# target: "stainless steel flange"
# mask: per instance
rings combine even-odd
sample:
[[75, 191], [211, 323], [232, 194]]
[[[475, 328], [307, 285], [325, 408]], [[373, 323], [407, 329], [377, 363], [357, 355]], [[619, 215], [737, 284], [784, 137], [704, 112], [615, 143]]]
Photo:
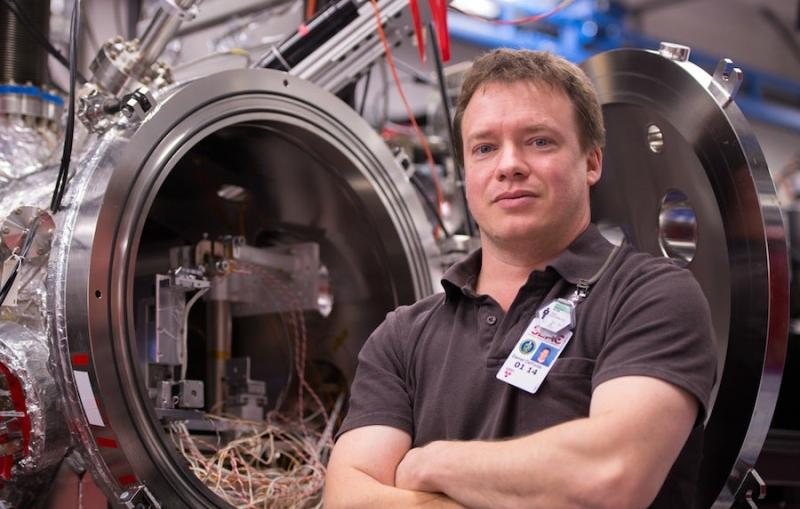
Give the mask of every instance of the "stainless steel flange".
[[604, 175], [592, 194], [593, 220], [620, 225], [627, 236], [637, 247], [657, 255], [671, 256], [694, 273], [711, 305], [719, 362], [716, 395], [707, 418], [704, 454], [696, 501], [698, 507], [729, 507], [745, 476], [753, 466], [765, 439], [777, 397], [785, 357], [788, 323], [788, 266], [785, 233], [773, 185], [764, 157], [747, 121], [732, 100], [742, 73], [724, 60], [713, 77], [686, 59], [689, 50], [671, 51], [669, 45], [662, 45], [662, 53], [638, 50], [611, 51], [591, 58], [582, 65], [598, 89], [605, 117], [608, 139], [605, 152]]
[[[158, 99], [159, 105], [138, 129], [119, 127], [105, 133], [83, 159], [80, 174], [73, 182], [49, 269], [60, 376], [64, 378], [70, 423], [81, 440], [95, 478], [119, 505], [136, 497], [162, 507], [213, 507], [226, 505], [191, 474], [163, 431], [148, 400], [140, 366], [142, 353], [137, 345], [135, 298], [139, 282], [162, 269], [167, 247], [232, 232], [223, 207], [239, 206], [222, 191], [235, 186], [248, 190], [251, 206], [245, 219], [246, 227], [262, 236], [312, 240], [319, 243], [322, 261], [329, 269], [335, 305], [329, 317], [309, 317], [310, 356], [336, 365], [346, 378], [352, 378], [359, 347], [388, 310], [433, 292], [432, 273], [428, 262], [435, 245], [418, 198], [387, 147], [367, 123], [337, 98], [302, 80], [273, 71], [239, 69], [203, 78]], [[289, 363], [264, 335], [262, 324], [250, 322], [240, 326], [252, 355], [261, 355], [260, 370], [285, 370]]]

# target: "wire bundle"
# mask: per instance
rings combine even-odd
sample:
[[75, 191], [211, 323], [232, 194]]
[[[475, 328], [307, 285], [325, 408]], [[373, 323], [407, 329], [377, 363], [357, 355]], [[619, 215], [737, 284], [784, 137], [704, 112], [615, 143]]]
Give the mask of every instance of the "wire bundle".
[[306, 422], [288, 418], [275, 412], [269, 412], [266, 422], [247, 421], [221, 416], [207, 416], [209, 418], [252, 430], [241, 437], [221, 446], [216, 446], [190, 434], [184, 422], [174, 422], [170, 424], [170, 435], [179, 450], [189, 463], [190, 470], [222, 499], [236, 508], [263, 508], [274, 509], [321, 508], [321, 494], [325, 477], [325, 465], [333, 444], [329, 425], [321, 432], [309, 431]]
[[[289, 300], [292, 311], [285, 314], [294, 348], [294, 368], [298, 381], [298, 388], [296, 410], [285, 413], [274, 410], [268, 413], [264, 422], [249, 421], [230, 416], [209, 414], [205, 417], [218, 422], [217, 429], [237, 430], [239, 437], [226, 443], [219, 435], [214, 442], [190, 433], [186, 423], [178, 421], [169, 424], [169, 433], [178, 450], [187, 461], [191, 471], [223, 500], [235, 507], [277, 509], [320, 508], [327, 461], [333, 446], [333, 436], [344, 401], [344, 394], [339, 394], [330, 411], [305, 378], [307, 344], [308, 340], [305, 322], [297, 294], [279, 278], [258, 266], [240, 264], [234, 270], [256, 276]], [[311, 409], [306, 408], [306, 396], [310, 396]]]

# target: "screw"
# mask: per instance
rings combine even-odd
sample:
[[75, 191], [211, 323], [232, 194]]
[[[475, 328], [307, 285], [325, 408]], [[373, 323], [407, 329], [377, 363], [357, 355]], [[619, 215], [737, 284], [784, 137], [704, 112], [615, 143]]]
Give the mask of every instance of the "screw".
[[6, 226], [2, 228], [2, 233], [5, 234], [9, 234], [10, 232], [10, 228]]

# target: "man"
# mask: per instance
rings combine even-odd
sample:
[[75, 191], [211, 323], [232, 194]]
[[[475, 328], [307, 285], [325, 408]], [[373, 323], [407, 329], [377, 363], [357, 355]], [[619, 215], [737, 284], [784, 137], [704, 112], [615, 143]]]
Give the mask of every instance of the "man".
[[536, 359], [538, 363], [543, 364], [549, 365], [548, 361], [552, 351], [549, 347], [542, 346], [537, 354], [537, 359]]
[[[468, 205], [481, 231], [482, 248], [451, 268], [443, 279], [444, 292], [392, 312], [362, 348], [348, 412], [330, 460], [325, 495], [326, 509], [362, 507], [587, 508], [690, 507], [699, 458], [702, 424], [716, 368], [708, 306], [692, 274], [666, 260], [639, 253], [629, 247], [614, 249], [590, 223], [589, 188], [600, 179], [604, 138], [601, 110], [588, 78], [575, 66], [548, 53], [496, 50], [476, 61], [464, 82], [455, 117], [457, 149], [464, 164]], [[559, 352], [549, 367], [525, 371], [523, 337], [532, 333]]]

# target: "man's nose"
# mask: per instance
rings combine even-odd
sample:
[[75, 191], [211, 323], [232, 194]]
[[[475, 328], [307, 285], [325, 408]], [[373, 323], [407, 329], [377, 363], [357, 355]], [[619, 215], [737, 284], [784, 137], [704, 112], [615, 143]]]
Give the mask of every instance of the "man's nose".
[[501, 147], [496, 172], [496, 176], [498, 180], [514, 179], [527, 177], [530, 171], [524, 159], [520, 148], [512, 144], [508, 144]]

